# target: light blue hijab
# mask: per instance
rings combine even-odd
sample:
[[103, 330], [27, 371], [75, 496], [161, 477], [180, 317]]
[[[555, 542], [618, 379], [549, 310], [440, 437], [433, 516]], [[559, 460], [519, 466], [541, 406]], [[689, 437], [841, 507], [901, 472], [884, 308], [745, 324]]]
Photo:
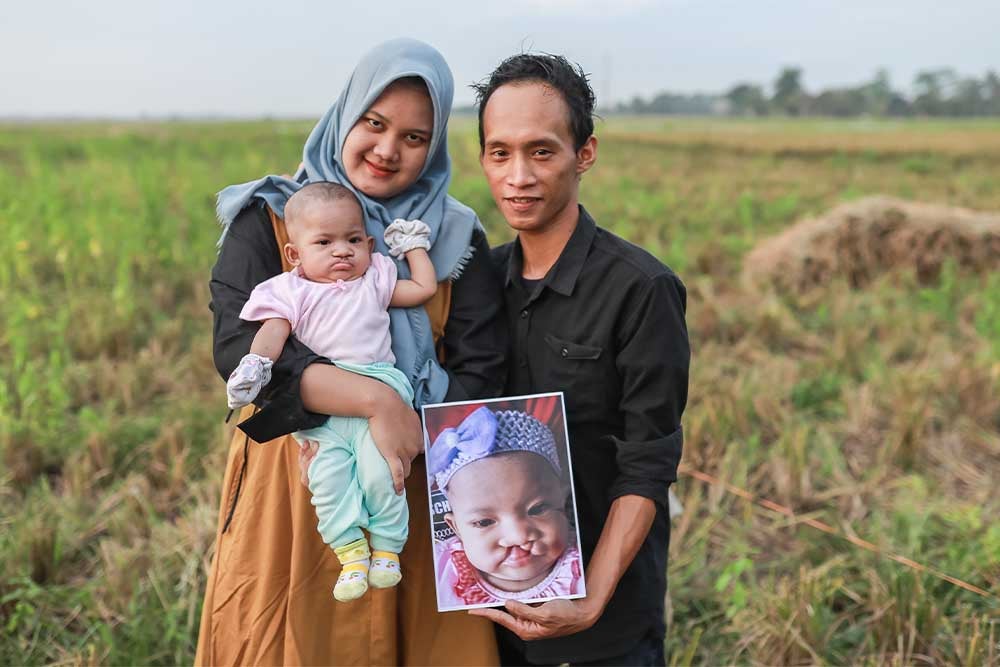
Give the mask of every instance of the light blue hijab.
[[[442, 55], [432, 47], [417, 40], [400, 38], [378, 45], [361, 59], [342, 93], [313, 129], [303, 148], [303, 165], [292, 179], [274, 175], [223, 189], [218, 196], [217, 215], [224, 228], [220, 243], [237, 215], [255, 199], [261, 199], [281, 217], [288, 198], [305, 184], [316, 181], [330, 181], [340, 183], [353, 191], [363, 206], [368, 234], [374, 237], [376, 250], [389, 256], [383, 237], [384, 229], [397, 218], [420, 219], [430, 227], [432, 248], [429, 253], [435, 267], [438, 280], [457, 278], [471, 255], [471, 236], [479, 222], [474, 212], [447, 194], [450, 177], [450, 160], [447, 150], [447, 122], [453, 99], [453, 76]], [[385, 200], [372, 199], [356, 189], [348, 179], [342, 164], [342, 148], [347, 135], [361, 116], [393, 80], [418, 75], [426, 84], [433, 104], [434, 124], [426, 162], [416, 182], [400, 194]], [[443, 401], [449, 382], [448, 375], [437, 362], [430, 321], [423, 306], [408, 309], [390, 308], [390, 334], [397, 367], [407, 376], [415, 390], [415, 406]], [[410, 274], [405, 261], [397, 261], [400, 277], [408, 278]]]

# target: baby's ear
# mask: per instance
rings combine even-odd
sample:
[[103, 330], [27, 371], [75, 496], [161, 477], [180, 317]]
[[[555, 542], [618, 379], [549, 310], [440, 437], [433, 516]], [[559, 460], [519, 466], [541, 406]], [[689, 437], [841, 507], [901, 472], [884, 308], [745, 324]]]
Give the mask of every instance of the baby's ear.
[[375, 251], [374, 250], [374, 237], [370, 236], [367, 237], [369, 255], [370, 254]]
[[294, 266], [298, 266], [300, 262], [299, 252], [295, 246], [289, 242], [283, 246], [283, 251], [288, 263]]
[[457, 529], [455, 521], [452, 513], [448, 512], [443, 517], [446, 523], [452, 530], [456, 536], [460, 533]]

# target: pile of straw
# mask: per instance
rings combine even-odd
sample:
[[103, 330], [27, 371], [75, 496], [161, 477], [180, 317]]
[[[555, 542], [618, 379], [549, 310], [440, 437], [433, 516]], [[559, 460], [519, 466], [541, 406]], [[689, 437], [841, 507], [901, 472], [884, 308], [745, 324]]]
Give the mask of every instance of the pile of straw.
[[1000, 268], [1000, 214], [975, 212], [967, 209], [906, 201], [884, 196], [873, 196], [836, 207], [821, 217], [800, 221], [778, 235], [760, 243], [746, 256], [743, 266], [744, 278], [754, 285], [772, 284], [781, 289], [803, 292], [827, 284], [832, 278], [845, 277], [853, 287], [863, 287], [880, 274], [899, 269], [911, 269], [922, 283], [935, 281], [944, 262], [952, 258], [960, 268], [972, 271], [982, 271]]

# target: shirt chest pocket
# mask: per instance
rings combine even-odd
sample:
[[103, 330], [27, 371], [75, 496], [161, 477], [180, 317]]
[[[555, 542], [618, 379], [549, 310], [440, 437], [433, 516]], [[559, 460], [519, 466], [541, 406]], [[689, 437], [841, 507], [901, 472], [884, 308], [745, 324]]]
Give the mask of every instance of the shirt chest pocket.
[[606, 399], [605, 386], [614, 379], [609, 377], [608, 356], [603, 347], [578, 343], [554, 335], [550, 333], [544, 336], [545, 346], [542, 372], [550, 391], [563, 391], [565, 395], [566, 409], [573, 415], [568, 415], [571, 421], [585, 419], [589, 411], [595, 419], [604, 411]]

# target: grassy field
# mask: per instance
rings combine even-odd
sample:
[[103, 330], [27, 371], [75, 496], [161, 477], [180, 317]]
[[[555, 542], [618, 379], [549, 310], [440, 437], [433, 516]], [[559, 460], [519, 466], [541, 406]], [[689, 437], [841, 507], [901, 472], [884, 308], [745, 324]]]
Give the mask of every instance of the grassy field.
[[[1000, 123], [648, 120], [613, 119], [599, 126], [599, 165], [584, 178], [582, 199], [601, 224], [657, 254], [683, 277], [689, 289], [688, 320], [694, 353], [684, 464], [796, 509], [794, 521], [686, 476], [676, 488], [687, 510], [675, 523], [671, 542], [668, 651], [675, 664], [1000, 664], [1000, 273], [976, 274], [951, 263], [931, 285], [904, 271], [889, 272], [861, 291], [837, 281], [804, 295], [749, 289], [740, 281], [741, 260], [756, 243], [803, 217], [873, 192], [1000, 212]], [[214, 193], [226, 184], [295, 168], [309, 123], [264, 122], [232, 124], [97, 124], [0, 127], [0, 482], [0, 664], [186, 664], [193, 659], [205, 574], [209, 562], [227, 443], [224, 390], [211, 361], [207, 276], [215, 255]], [[479, 211], [495, 244], [510, 238], [478, 169], [474, 124], [461, 119], [453, 126], [454, 194]], [[801, 523], [808, 516], [989, 590], [985, 598], [861, 549]]]

